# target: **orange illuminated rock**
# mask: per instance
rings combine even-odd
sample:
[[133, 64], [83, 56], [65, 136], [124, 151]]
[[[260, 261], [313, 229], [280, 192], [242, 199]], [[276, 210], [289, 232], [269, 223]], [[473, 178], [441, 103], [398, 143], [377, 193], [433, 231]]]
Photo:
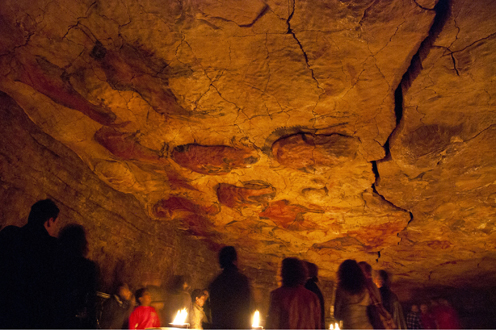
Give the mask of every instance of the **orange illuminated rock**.
[[198, 173], [214, 175], [225, 174], [236, 168], [246, 168], [258, 161], [258, 156], [255, 151], [220, 145], [209, 146], [193, 144], [188, 144], [175, 147], [171, 156], [174, 161], [180, 165]]
[[242, 188], [234, 185], [223, 183], [219, 184], [217, 191], [218, 200], [222, 204], [232, 208], [236, 208], [260, 205], [267, 205], [269, 201], [275, 197], [276, 189], [269, 184], [259, 181], [255, 182], [245, 182]]
[[25, 58], [20, 61], [22, 69], [20, 73], [20, 81], [32, 87], [39, 92], [47, 96], [55, 102], [61, 105], [78, 111], [84, 114], [90, 118], [103, 125], [109, 125], [113, 123], [116, 118], [115, 114], [103, 106], [97, 106], [91, 103], [87, 100], [73, 88], [69, 80], [69, 77], [63, 69], [51, 63], [43, 57], [37, 56], [32, 58]]
[[284, 228], [293, 228], [297, 229], [304, 220], [303, 215], [308, 212], [317, 213], [323, 213], [323, 211], [316, 209], [310, 209], [301, 205], [296, 204], [292, 204], [286, 200], [281, 200], [270, 203], [269, 206], [262, 212], [258, 214], [262, 218], [267, 218], [273, 221], [278, 225]]
[[283, 165], [291, 168], [308, 171], [313, 171], [319, 167], [330, 167], [342, 164], [355, 158], [358, 150], [358, 141], [354, 138], [338, 134], [324, 135], [316, 135], [304, 133], [297, 134], [282, 138], [276, 141], [272, 147], [272, 153], [278, 162]]
[[205, 215], [210, 215], [217, 214], [220, 210], [219, 206], [214, 204], [210, 207], [202, 206], [194, 203], [190, 200], [186, 198], [178, 196], [173, 196], [169, 198], [161, 200], [154, 205], [153, 210], [154, 215], [160, 218], [174, 218], [178, 214], [185, 212], [196, 214]]

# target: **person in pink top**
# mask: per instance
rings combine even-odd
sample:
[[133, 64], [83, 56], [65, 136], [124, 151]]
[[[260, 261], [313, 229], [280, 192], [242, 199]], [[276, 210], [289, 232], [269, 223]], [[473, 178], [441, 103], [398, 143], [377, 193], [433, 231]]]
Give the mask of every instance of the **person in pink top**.
[[442, 298], [438, 299], [439, 304], [434, 313], [435, 320], [437, 324], [438, 329], [460, 329], [461, 327], [459, 319], [457, 313], [453, 307], [449, 303], [446, 299]]
[[150, 294], [145, 287], [137, 291], [135, 295], [139, 306], [134, 309], [129, 318], [129, 329], [138, 329], [155, 328], [160, 327], [160, 320], [156, 310], [152, 307], [150, 305], [152, 301]]

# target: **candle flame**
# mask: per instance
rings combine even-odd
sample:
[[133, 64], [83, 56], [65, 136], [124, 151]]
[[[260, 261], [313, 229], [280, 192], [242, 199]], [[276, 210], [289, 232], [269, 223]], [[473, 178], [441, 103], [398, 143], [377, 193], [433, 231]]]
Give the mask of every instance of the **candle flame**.
[[258, 310], [256, 310], [254, 314], [252, 322], [252, 326], [253, 328], [257, 328], [260, 327], [260, 314]]
[[333, 324], [331, 323], [329, 327], [330, 330], [340, 330], [339, 324], [337, 323]]
[[176, 316], [171, 324], [174, 325], [184, 325], [186, 322], [187, 316], [188, 314], [186, 308], [183, 309], [178, 311], [178, 312]]

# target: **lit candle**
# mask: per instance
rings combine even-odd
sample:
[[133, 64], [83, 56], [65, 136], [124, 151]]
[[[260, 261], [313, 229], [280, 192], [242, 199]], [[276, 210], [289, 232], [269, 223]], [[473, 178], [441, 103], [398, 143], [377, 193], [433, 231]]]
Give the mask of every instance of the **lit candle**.
[[263, 329], [262, 325], [261, 327], [260, 324], [260, 314], [258, 310], [256, 310], [253, 317], [252, 322], [252, 329]]
[[171, 324], [172, 325], [176, 327], [183, 327], [183, 328], [189, 325], [189, 324], [186, 323], [187, 315], [188, 317], [187, 309], [185, 308], [183, 309], [178, 311], [177, 315], [176, 316]]

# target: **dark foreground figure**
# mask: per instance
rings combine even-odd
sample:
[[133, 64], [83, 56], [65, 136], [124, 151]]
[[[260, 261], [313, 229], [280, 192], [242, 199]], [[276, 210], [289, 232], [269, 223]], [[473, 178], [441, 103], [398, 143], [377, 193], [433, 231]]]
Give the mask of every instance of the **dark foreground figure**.
[[223, 270], [211, 284], [210, 289], [211, 310], [213, 327], [220, 329], [250, 329], [251, 297], [251, 292], [249, 282], [246, 276], [240, 273], [236, 265], [237, 259], [237, 253], [233, 246], [227, 246], [222, 249], [219, 254], [219, 261], [220, 265]]
[[39, 201], [32, 206], [28, 219], [28, 223], [23, 227], [9, 226], [3, 229], [0, 234], [0, 328], [54, 328], [56, 293], [58, 289], [56, 265], [57, 247], [57, 239], [51, 236], [56, 236], [58, 229], [58, 219], [59, 210], [53, 201], [48, 199]]

